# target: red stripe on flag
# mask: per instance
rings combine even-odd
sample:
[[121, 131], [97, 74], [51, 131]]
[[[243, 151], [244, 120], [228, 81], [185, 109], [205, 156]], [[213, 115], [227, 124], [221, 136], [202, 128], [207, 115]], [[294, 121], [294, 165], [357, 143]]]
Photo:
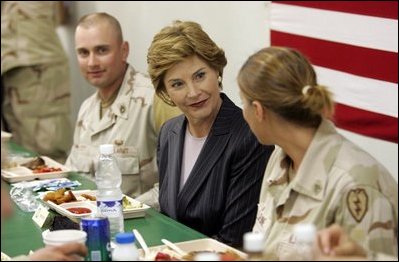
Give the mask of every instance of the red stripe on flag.
[[385, 18], [394, 19], [398, 19], [398, 1], [274, 1], [274, 3], [281, 4], [285, 4], [306, 7], [334, 11], [350, 13], [363, 15], [374, 16]]
[[384, 115], [356, 108], [351, 107], [346, 105], [337, 103], [335, 108], [335, 112], [334, 121], [337, 126], [344, 129], [357, 133], [393, 142], [398, 143], [398, 120], [397, 118]]
[[297, 49], [306, 55], [310, 59], [312, 63], [316, 65], [341, 71], [364, 77], [377, 79], [394, 83], [398, 83], [398, 53], [360, 47], [351, 45], [328, 41], [271, 30], [271, 44], [275, 46], [284, 46]]

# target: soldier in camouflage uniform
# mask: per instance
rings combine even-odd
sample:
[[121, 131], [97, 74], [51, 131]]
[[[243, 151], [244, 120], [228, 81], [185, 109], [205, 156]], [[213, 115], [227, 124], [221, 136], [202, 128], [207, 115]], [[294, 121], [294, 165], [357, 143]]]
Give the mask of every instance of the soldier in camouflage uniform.
[[267, 259], [301, 259], [300, 255], [295, 250], [296, 241], [293, 235], [293, 227], [299, 223], [313, 223], [319, 230], [335, 223], [341, 225], [350, 236], [368, 250], [397, 256], [397, 237], [398, 185], [386, 169], [367, 153], [337, 133], [335, 126], [328, 118], [333, 113], [333, 103], [329, 91], [323, 86], [317, 84], [315, 72], [309, 62], [299, 52], [286, 48], [270, 47], [261, 50], [249, 58], [240, 71], [238, 81], [244, 106], [244, 117], [259, 140], [264, 144], [278, 144], [270, 159], [265, 172], [254, 230], [266, 234], [265, 253]]
[[[105, 13], [93, 13], [80, 18], [75, 34], [75, 42], [81, 73], [90, 83], [97, 88], [97, 92], [85, 100], [80, 108], [74, 134], [74, 140], [70, 155], [67, 160], [66, 165], [74, 170], [94, 174], [99, 153], [99, 144], [114, 144], [119, 167], [122, 173], [122, 190], [125, 194], [136, 197], [150, 189], [158, 180], [158, 176], [156, 164], [156, 149], [158, 128], [168, 119], [181, 113], [166, 104], [156, 95], [149, 77], [138, 72], [126, 62], [129, 52], [129, 43], [123, 40], [120, 24], [115, 18]], [[156, 204], [143, 199], [139, 199], [150, 205]], [[155, 114], [163, 111], [162, 115]]]
[[68, 60], [56, 32], [56, 27], [60, 19], [60, 11], [61, 3], [53, 1], [6, 1], [2, 3], [1, 24], [1, 74], [4, 86], [4, 99], [2, 107], [3, 116], [8, 126], [11, 130], [15, 141], [28, 149], [35, 151], [43, 155], [47, 155], [63, 162], [72, 143], [72, 133], [70, 119], [70, 85]]

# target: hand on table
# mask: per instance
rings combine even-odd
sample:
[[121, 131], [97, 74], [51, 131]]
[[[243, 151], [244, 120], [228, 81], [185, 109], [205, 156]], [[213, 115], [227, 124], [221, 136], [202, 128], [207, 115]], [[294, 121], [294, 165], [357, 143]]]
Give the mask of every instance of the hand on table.
[[318, 243], [320, 250], [322, 254], [320, 259], [326, 258], [330, 259], [332, 257], [345, 257], [345, 259], [355, 258], [358, 259], [366, 259], [367, 255], [365, 250], [348, 236], [344, 231], [343, 228], [338, 225], [333, 225], [329, 227], [318, 232]]
[[87, 253], [87, 249], [85, 245], [80, 243], [69, 243], [59, 246], [48, 246], [44, 248], [37, 250], [33, 254], [29, 255], [29, 258], [34, 261], [75, 261], [82, 260]]

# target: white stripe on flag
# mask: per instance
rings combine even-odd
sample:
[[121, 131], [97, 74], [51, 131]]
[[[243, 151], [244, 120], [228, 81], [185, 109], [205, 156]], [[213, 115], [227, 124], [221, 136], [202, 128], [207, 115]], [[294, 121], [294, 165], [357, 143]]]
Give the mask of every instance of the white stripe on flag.
[[398, 20], [361, 15], [332, 11], [281, 4], [273, 2], [271, 10], [271, 29], [278, 31], [320, 39], [380, 50], [398, 52]]
[[334, 93], [334, 100], [340, 103], [365, 110], [394, 117], [398, 117], [398, 84], [358, 76], [318, 66], [314, 66], [318, 77], [318, 84], [325, 85]]

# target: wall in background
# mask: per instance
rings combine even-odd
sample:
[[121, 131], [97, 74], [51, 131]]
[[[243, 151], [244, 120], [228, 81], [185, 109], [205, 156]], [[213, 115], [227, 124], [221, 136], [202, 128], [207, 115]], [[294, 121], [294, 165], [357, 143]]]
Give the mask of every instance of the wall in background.
[[[236, 79], [237, 74], [239, 69], [248, 56], [261, 48], [270, 45], [270, 25], [269, 21], [270, 11], [270, 2], [264, 2], [151, 2], [139, 1], [135, 2], [81, 1], [70, 1], [70, 8], [72, 16], [69, 24], [60, 28], [59, 32], [66, 49], [69, 55], [72, 72], [72, 120], [76, 121], [77, 114], [82, 101], [95, 91], [80, 75], [77, 65], [76, 56], [74, 52], [74, 29], [77, 19], [85, 14], [93, 12], [107, 12], [115, 17], [120, 21], [125, 38], [130, 44], [130, 53], [128, 61], [139, 71], [146, 72], [146, 54], [153, 37], [160, 29], [169, 24], [174, 20], [192, 20], [198, 22], [216, 43], [225, 50], [228, 61], [224, 74], [224, 91], [237, 105], [241, 106]], [[361, 136], [347, 131], [341, 131], [344, 135], [377, 158], [393, 175], [398, 180], [398, 144]]]

